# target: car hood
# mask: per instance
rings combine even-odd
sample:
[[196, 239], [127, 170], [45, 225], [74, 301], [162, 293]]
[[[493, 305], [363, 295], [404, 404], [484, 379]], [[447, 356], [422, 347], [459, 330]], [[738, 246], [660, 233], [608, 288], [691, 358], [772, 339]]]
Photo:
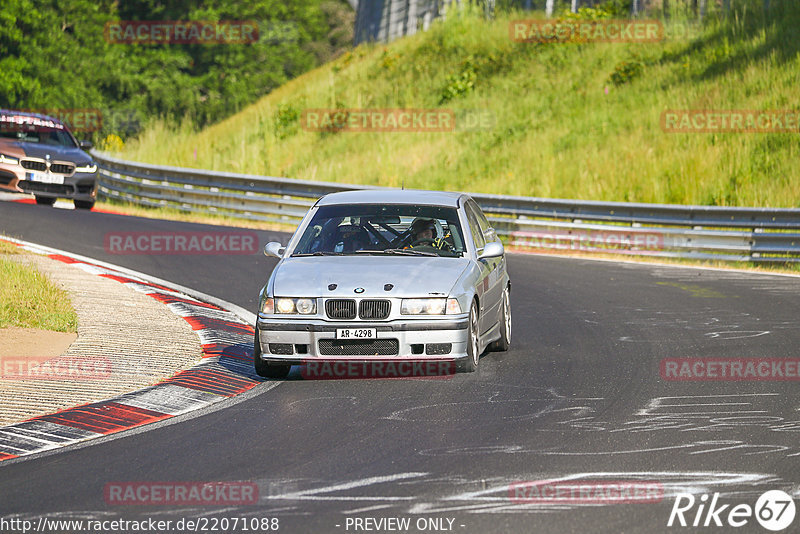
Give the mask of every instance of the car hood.
[[69, 161], [79, 165], [91, 162], [91, 157], [78, 147], [71, 148], [34, 143], [16, 141], [8, 144], [16, 148], [24, 151], [25, 156], [29, 157], [46, 159], [49, 154], [51, 160], [56, 160]]
[[[278, 266], [273, 276], [273, 296], [310, 297], [410, 297], [447, 296], [460, 276], [469, 264], [468, 258], [452, 258], [409, 256], [338, 256], [334, 257], [317, 257], [287, 258]], [[385, 284], [392, 284], [393, 288], [389, 292], [384, 289]], [[364, 288], [364, 293], [355, 293], [355, 288]], [[336, 284], [336, 289], [329, 290], [330, 284]]]

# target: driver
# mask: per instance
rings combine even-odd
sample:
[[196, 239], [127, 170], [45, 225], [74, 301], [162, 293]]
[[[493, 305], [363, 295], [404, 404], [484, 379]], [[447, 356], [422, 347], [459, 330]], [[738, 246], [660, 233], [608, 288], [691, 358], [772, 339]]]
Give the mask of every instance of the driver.
[[429, 218], [416, 218], [411, 226], [411, 232], [414, 237], [413, 242], [424, 239], [429, 240], [433, 240], [436, 233], [436, 228], [434, 220]]
[[427, 246], [439, 249], [448, 248], [445, 240], [437, 236], [437, 229], [435, 220], [430, 218], [417, 217], [413, 222], [410, 228], [413, 238], [410, 246]]

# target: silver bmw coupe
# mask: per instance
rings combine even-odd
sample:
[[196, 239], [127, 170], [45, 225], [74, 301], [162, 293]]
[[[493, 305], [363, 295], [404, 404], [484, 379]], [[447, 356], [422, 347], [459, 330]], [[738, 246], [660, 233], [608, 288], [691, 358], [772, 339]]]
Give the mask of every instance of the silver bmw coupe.
[[285, 247], [275, 241], [265, 245], [265, 254], [280, 259], [260, 295], [254, 346], [254, 365], [258, 375], [273, 378], [286, 378], [292, 365], [318, 365], [322, 362], [352, 363], [379, 362], [447, 362], [466, 372], [476, 371], [481, 354], [487, 350], [507, 350], [511, 340], [510, 282], [502, 243], [475, 201], [466, 194], [407, 190], [367, 190], [334, 193], [322, 197], [308, 212]]

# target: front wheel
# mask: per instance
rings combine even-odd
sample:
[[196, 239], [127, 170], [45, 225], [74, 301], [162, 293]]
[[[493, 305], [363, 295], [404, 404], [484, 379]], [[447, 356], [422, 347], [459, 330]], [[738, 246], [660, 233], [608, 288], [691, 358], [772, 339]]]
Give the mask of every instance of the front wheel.
[[501, 338], [491, 344], [490, 350], [495, 351], [506, 351], [509, 349], [511, 340], [511, 318], [510, 295], [510, 288], [507, 286], [502, 295], [501, 308], [501, 319], [500, 330]]
[[53, 206], [57, 198], [49, 197], [35, 196], [35, 201], [37, 205]]
[[480, 356], [478, 334], [479, 336], [478, 321], [478, 312], [477, 303], [473, 301], [470, 309], [468, 335], [467, 357], [460, 369], [465, 372], [473, 372], [477, 370]]
[[261, 357], [261, 349], [258, 330], [256, 327], [254, 339], [253, 356], [254, 366], [256, 374], [262, 377], [267, 378], [282, 379], [287, 377], [291, 369], [291, 365], [279, 364], [271, 364], [264, 361]]
[[89, 210], [93, 209], [95, 202], [94, 200], [88, 201], [74, 200], [73, 202], [76, 209], [80, 209]]

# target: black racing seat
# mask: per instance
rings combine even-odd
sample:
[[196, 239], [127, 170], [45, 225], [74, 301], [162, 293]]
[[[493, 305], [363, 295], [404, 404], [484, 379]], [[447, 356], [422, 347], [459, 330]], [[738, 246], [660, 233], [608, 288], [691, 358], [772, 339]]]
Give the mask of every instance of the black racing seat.
[[[369, 246], [371, 242], [369, 235], [366, 229], [358, 225], [347, 224], [338, 226], [334, 234], [330, 248], [331, 251], [346, 252], [354, 252], [365, 248]], [[342, 245], [340, 250], [338, 246], [340, 244]]]

